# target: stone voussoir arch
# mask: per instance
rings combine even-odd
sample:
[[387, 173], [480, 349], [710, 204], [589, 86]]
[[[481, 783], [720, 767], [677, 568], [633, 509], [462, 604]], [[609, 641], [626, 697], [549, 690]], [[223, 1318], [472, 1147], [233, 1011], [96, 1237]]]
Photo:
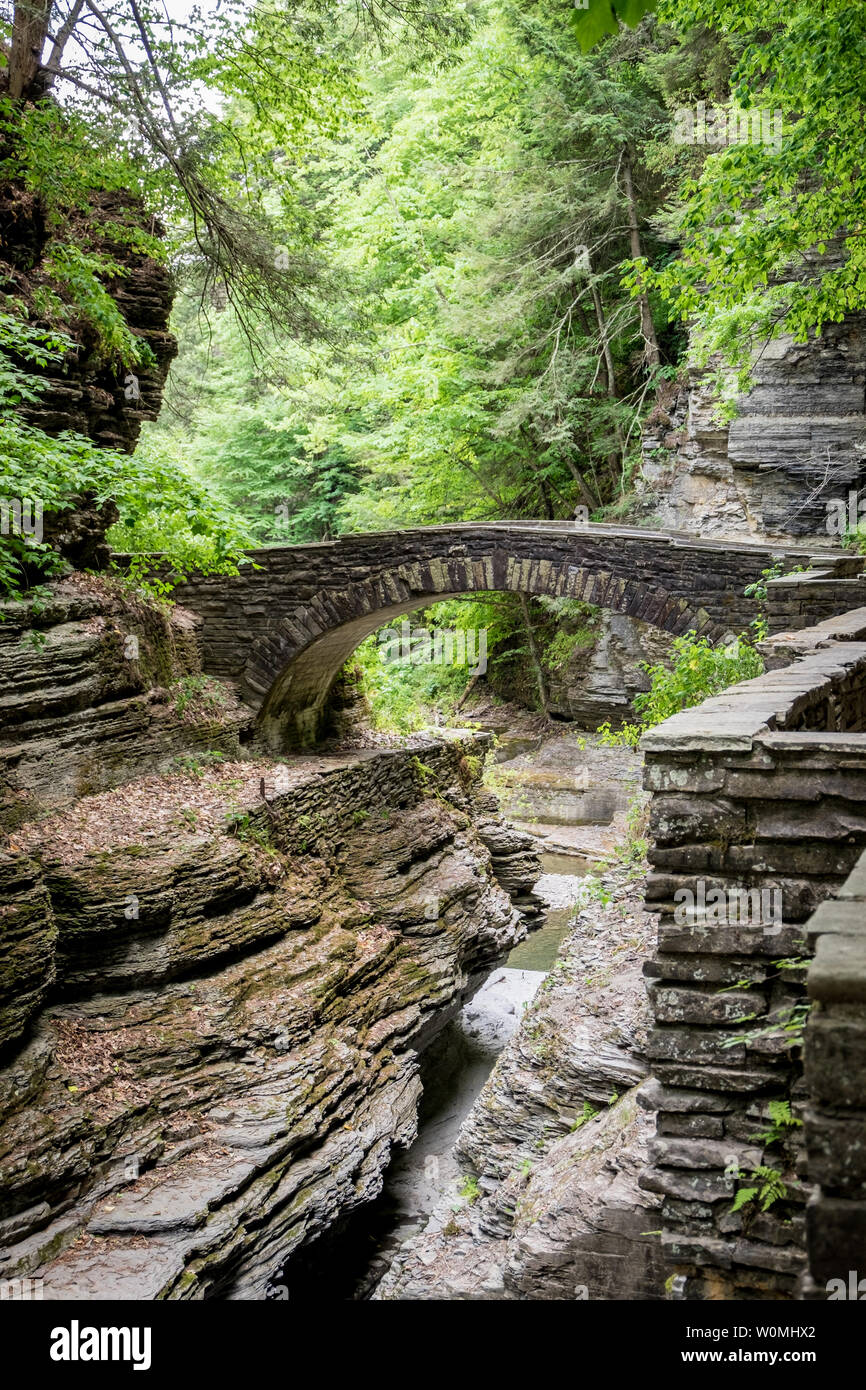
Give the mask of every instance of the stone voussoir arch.
[[650, 623], [676, 636], [692, 630], [715, 641], [726, 635], [729, 625], [713, 620], [706, 611], [660, 586], [621, 577], [610, 570], [546, 560], [528, 561], [493, 552], [485, 557], [455, 556], [399, 565], [341, 590], [323, 589], [285, 614], [275, 629], [253, 643], [242, 677], [249, 698], [261, 700], [259, 721], [265, 738], [273, 747], [312, 743], [320, 730], [330, 688], [343, 665], [364, 638], [393, 619], [442, 600], [472, 593], [501, 592], [580, 599]]
[[[339, 670], [364, 637], [396, 618], [443, 599], [487, 591], [579, 599], [633, 617], [679, 636], [691, 629], [714, 640], [745, 630], [756, 614], [755, 600], [744, 591], [779, 560], [790, 569], [810, 565], [814, 553], [805, 548], [741, 539], [722, 541], [681, 533], [602, 524], [576, 526], [567, 522], [505, 521], [454, 524], [342, 536], [333, 541], [252, 550], [239, 574], [194, 576], [178, 584], [173, 596], [200, 617], [200, 639], [205, 671], [234, 682], [242, 698], [257, 711], [261, 732], [274, 749], [310, 744], [317, 736], [331, 685]], [[846, 611], [852, 601], [837, 591], [838, 555], [817, 556], [827, 566], [823, 602], [829, 611]]]

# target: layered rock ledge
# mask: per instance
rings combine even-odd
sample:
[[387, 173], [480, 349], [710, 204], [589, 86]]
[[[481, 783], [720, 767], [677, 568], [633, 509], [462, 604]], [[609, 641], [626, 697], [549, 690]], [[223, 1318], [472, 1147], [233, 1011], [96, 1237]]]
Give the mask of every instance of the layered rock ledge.
[[36, 815], [127, 782], [148, 772], [166, 770], [174, 758], [188, 751], [209, 750], [238, 755], [252, 739], [252, 715], [226, 686], [202, 675], [198, 638], [199, 620], [181, 608], [147, 601], [118, 581], [80, 573], [51, 584], [45, 599], [2, 603], [0, 612], [0, 831], [24, 822]]
[[0, 866], [10, 893], [0, 972], [0, 1021], [5, 1029], [0, 1088], [0, 1275], [43, 1277], [45, 1298], [260, 1298], [290, 1254], [378, 1192], [391, 1154], [414, 1137], [419, 1091], [417, 1052], [527, 927], [494, 875], [494, 867], [525, 897], [538, 870], [520, 834], [506, 834], [485, 800], [482, 818], [496, 861], [471, 825], [488, 735], [468, 735], [397, 750], [275, 763], [186, 759], [185, 769], [86, 798], [63, 815], [16, 829]]
[[652, 1125], [643, 1097], [648, 1071], [644, 1048], [651, 1020], [640, 970], [653, 928], [642, 912], [639, 883], [621, 871], [607, 877], [601, 895], [579, 914], [555, 965], [502, 1054], [461, 1130], [457, 1154], [477, 1177], [478, 1199], [444, 1203], [422, 1233], [406, 1244], [374, 1294], [381, 1300], [594, 1300], [614, 1298], [663, 1298], [667, 1269], [659, 1247], [659, 1198], [640, 1189], [638, 1179], [647, 1162]]

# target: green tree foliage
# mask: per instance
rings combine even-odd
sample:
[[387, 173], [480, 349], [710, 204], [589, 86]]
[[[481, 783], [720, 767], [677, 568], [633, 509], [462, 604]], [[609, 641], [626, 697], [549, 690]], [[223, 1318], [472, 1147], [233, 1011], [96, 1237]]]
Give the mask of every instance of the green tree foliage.
[[[67, 510], [74, 500], [86, 495], [99, 506], [111, 499], [118, 507], [124, 531], [140, 527], [154, 539], [153, 549], [167, 549], [178, 571], [197, 565], [210, 570], [230, 570], [248, 538], [233, 515], [211, 492], [178, 467], [175, 459], [147, 452], [128, 455], [95, 446], [90, 440], [67, 431], [55, 437], [21, 420], [15, 408], [38, 400], [41, 381], [15, 363], [22, 360], [36, 365], [61, 360], [69, 345], [61, 336], [32, 329], [10, 314], [0, 314], [0, 497], [4, 501], [3, 534], [0, 538], [0, 594], [20, 598], [33, 583], [57, 574], [62, 565], [43, 532], [51, 517]], [[29, 525], [16, 527], [9, 509], [13, 501], [23, 505]]]
[[591, 49], [604, 37], [618, 34], [620, 22], [635, 27], [644, 16], [656, 8], [657, 0], [581, 0], [580, 4], [575, 4], [572, 24], [584, 51]]
[[[388, 659], [388, 638], [403, 637], [400, 623], [386, 625], [358, 646], [345, 671], [366, 703], [374, 729], [404, 734], [446, 721], [454, 721], [461, 697], [466, 693], [474, 668], [466, 659], [467, 646], [453, 641], [447, 650], [453, 654], [451, 664], [411, 658], [420, 646], [414, 638], [408, 643], [409, 661]], [[431, 633], [472, 633], [468, 646], [469, 655], [477, 662], [480, 646], [479, 632], [484, 631], [485, 651], [508, 649], [520, 625], [519, 613], [510, 595], [482, 595], [476, 600], [447, 600], [410, 615], [410, 635], [427, 628]]]
[[[366, 3], [355, 11], [325, 3], [254, 5], [238, 0], [174, 15], [148, 0], [0, 0], [0, 409], [0, 489], [6, 500], [28, 498], [46, 514], [65, 511], [82, 497], [117, 503], [122, 518], [111, 539], [120, 547], [167, 550], [177, 566], [223, 567], [262, 527], [246, 524], [251, 512], [268, 502], [274, 535], [287, 536], [266, 478], [298, 453], [298, 428], [284, 431], [284, 411], [236, 419], [237, 447], [227, 456], [225, 480], [187, 459], [183, 441], [154, 436], [133, 461], [68, 433], [56, 439], [14, 417], [15, 408], [35, 404], [42, 388], [31, 367], [51, 362], [63, 373], [67, 357], [119, 374], [153, 363], [150, 347], [127, 326], [113, 287], [125, 274], [111, 247], [168, 262], [200, 303], [229, 305], [235, 337], [254, 364], [262, 347], [329, 337], [322, 311], [333, 288], [297, 178], [314, 141], [333, 137], [357, 104], [356, 53], [373, 40], [381, 53], [397, 36], [417, 55], [463, 31], [464, 20], [446, 4]], [[342, 453], [314, 450], [299, 465], [301, 529], [317, 535], [331, 526]], [[58, 568], [50, 547], [3, 525], [2, 586], [7, 593]]]
[[302, 384], [310, 362], [309, 352], [288, 343], [265, 354], [252, 351], [233, 312], [213, 312], [204, 326], [199, 320], [195, 297], [187, 293], [176, 304], [175, 320], [181, 348], [169, 382], [165, 411], [158, 427], [145, 431], [139, 449], [178, 457], [196, 479], [215, 485], [237, 514], [238, 521], [257, 543], [321, 540], [337, 533], [339, 505], [355, 485], [355, 465], [339, 442], [330, 443], [319, 436], [316, 420], [305, 408], [309, 393], [292, 389], [292, 383]]
[[[569, 518], [579, 505], [598, 518], [626, 511], [639, 456], [640, 420], [660, 383], [684, 365], [687, 322], [696, 359], [747, 366], [757, 345], [781, 330], [802, 338], [864, 304], [862, 72], [865, 10], [838, 0], [795, 0], [776, 16], [755, 0], [658, 0], [592, 0], [579, 10], [568, 0], [367, 0], [360, 4], [228, 1], [170, 19], [155, 0], [0, 0], [0, 193], [0, 311], [4, 316], [0, 378], [11, 404], [35, 392], [34, 350], [63, 355], [73, 337], [99, 362], [118, 372], [147, 357], [112, 297], [123, 247], [168, 260], [181, 290], [174, 321], [182, 342], [161, 422], [145, 431], [135, 463], [5, 424], [2, 488], [43, 489], [57, 506], [85, 486], [122, 504], [116, 544], [226, 562], [241, 541], [316, 540], [354, 529], [515, 516]], [[712, 146], [678, 142], [680, 116], [701, 102], [732, 112], [780, 111], [782, 137]], [[108, 190], [125, 195], [107, 223], [98, 200]], [[564, 634], [551, 660], [564, 660], [572, 634]], [[63, 488], [49, 490], [50, 459]]]
[[637, 279], [657, 286], [681, 316], [692, 322], [695, 347], [702, 361], [718, 350], [731, 362], [744, 365], [757, 345], [784, 331], [799, 341], [866, 305], [866, 186], [863, 179], [866, 138], [863, 116], [863, 71], [866, 60], [866, 7], [843, 0], [793, 0], [771, 16], [761, 0], [662, 0], [658, 16], [689, 36], [710, 34], [726, 46], [731, 56], [730, 76], [713, 90], [713, 69], [695, 73], [691, 98], [709, 95], [731, 113], [765, 112], [765, 132], [772, 121], [772, 139], [752, 139], [714, 149], [686, 183], [673, 221], [683, 252], [667, 266]]
[[609, 745], [624, 744], [635, 747], [646, 730], [736, 684], [760, 676], [765, 668], [760, 654], [745, 635], [727, 645], [714, 645], [707, 639], [690, 632], [673, 640], [670, 664], [642, 664], [650, 679], [650, 690], [633, 698], [640, 724], [626, 724], [621, 730], [613, 730], [610, 723], [600, 726], [602, 742]]
[[528, 515], [569, 516], [577, 503], [595, 510], [619, 494], [634, 406], [646, 382], [639, 315], [619, 285], [618, 264], [630, 251], [625, 170], [664, 111], [652, 92], [633, 71], [606, 71], [601, 58], [584, 58], [561, 25], [516, 7], [483, 26], [458, 63], [421, 89], [409, 84], [396, 111], [393, 92], [374, 103], [382, 133], [362, 187], [353, 188], [334, 237], [356, 258], [384, 308], [373, 369], [349, 398], [365, 427], [342, 434], [371, 480], [345, 510], [354, 527], [479, 516]]
[[326, 131], [335, 132], [356, 101], [355, 55], [359, 32], [405, 27], [424, 39], [461, 31], [463, 21], [442, 4], [367, 3], [341, 9], [325, 0], [257, 5], [241, 0], [190, 8], [175, 16], [158, 0], [0, 0], [0, 177], [14, 180], [39, 203], [54, 236], [92, 231], [92, 193], [110, 187], [136, 192], [170, 229], [179, 256], [198, 267], [205, 290], [218, 285], [253, 336], [261, 320], [280, 331], [306, 334], [321, 327], [311, 308], [310, 290], [323, 272], [296, 197], [294, 175], [308, 147]]
[[[306, 539], [311, 533], [512, 515], [569, 517], [577, 504], [595, 512], [621, 498], [638, 457], [635, 409], [678, 350], [655, 303], [634, 301], [621, 283], [620, 264], [636, 250], [660, 250], [647, 221], [664, 185], [647, 160], [668, 125], [659, 80], [639, 58], [633, 37], [585, 58], [567, 20], [571, 10], [561, 1], [557, 10], [508, 4], [480, 6], [472, 38], [421, 69], [402, 51], [362, 63], [361, 106], [334, 139], [323, 138], [298, 177], [299, 196], [320, 227], [319, 246], [343, 295], [325, 309], [330, 343], [283, 352], [263, 369], [241, 359], [237, 333], [215, 320], [173, 375], [185, 398], [168, 424], [192, 441], [197, 460], [244, 500], [237, 460], [261, 448], [259, 533], [274, 534], [269, 518], [281, 498], [290, 499], [289, 535]], [[258, 446], [242, 421], [251, 406], [262, 429]], [[324, 498], [310, 499], [311, 476], [325, 475]], [[217, 385], [234, 376], [226, 395]]]
[[764, 668], [761, 656], [746, 638], [742, 637], [725, 646], [714, 645], [706, 638], [700, 638], [691, 632], [673, 642], [673, 660], [670, 666], [655, 664], [646, 667], [651, 683], [650, 691], [635, 697], [635, 706], [646, 727], [655, 725], [681, 711], [697, 704], [732, 685], [762, 675]]

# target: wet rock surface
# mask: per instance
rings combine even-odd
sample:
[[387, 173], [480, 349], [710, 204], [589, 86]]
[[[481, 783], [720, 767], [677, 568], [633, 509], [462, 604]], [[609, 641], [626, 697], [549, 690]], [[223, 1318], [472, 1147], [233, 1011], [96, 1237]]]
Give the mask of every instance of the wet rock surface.
[[537, 749], [521, 750], [508, 759], [499, 759], [487, 775], [505, 815], [521, 828], [535, 834], [542, 849], [601, 858], [613, 851], [624, 830], [629, 805], [641, 782], [641, 757], [629, 747], [604, 747], [596, 736], [554, 726], [556, 731], [546, 737]]
[[424, 1231], [404, 1246], [374, 1295], [378, 1299], [457, 1299], [461, 1300], [663, 1298], [666, 1273], [656, 1237], [658, 1198], [637, 1186], [653, 1130], [652, 1119], [637, 1102], [648, 1072], [643, 1053], [650, 1020], [640, 971], [652, 925], [642, 914], [638, 884], [618, 872], [610, 904], [597, 901], [581, 911], [552, 971], [525, 1011], [518, 1030], [505, 1047], [459, 1134], [457, 1156], [478, 1177], [478, 1198], [441, 1204]]

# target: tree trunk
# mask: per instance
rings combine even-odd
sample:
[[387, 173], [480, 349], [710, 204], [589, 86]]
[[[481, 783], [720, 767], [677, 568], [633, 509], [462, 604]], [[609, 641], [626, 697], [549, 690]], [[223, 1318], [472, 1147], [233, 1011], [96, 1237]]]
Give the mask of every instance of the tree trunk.
[[550, 702], [549, 689], [546, 676], [541, 663], [540, 654], [530, 619], [529, 606], [526, 594], [519, 593], [519, 597], [523, 622], [527, 637], [531, 662], [533, 666], [543, 712], [547, 718], [550, 712]]
[[608, 394], [613, 399], [617, 399], [615, 375], [614, 366], [607, 333], [607, 328], [600, 296], [596, 284], [591, 280], [590, 289], [594, 307], [602, 351], [606, 369]]
[[15, 100], [25, 99], [29, 96], [35, 79], [40, 69], [41, 59], [49, 28], [53, 0], [18, 0], [14, 9], [8, 71], [8, 94]]
[[[590, 287], [606, 369], [608, 395], [611, 400], [618, 400], [615, 373], [601, 298], [595, 283], [591, 281]], [[615, 423], [615, 433], [620, 453], [608, 454], [608, 464], [612, 477], [616, 477], [624, 452], [623, 442], [619, 425]]]
[[[633, 185], [631, 165], [629, 155], [625, 151], [622, 162], [623, 184], [627, 202], [630, 234], [631, 255], [633, 259], [641, 258], [643, 254], [640, 238], [636, 199]], [[644, 358], [647, 367], [650, 371], [660, 363], [660, 354], [647, 293], [642, 293], [639, 298], [641, 330], [645, 345]]]
[[455, 713], [460, 710], [475, 687], [481, 676], [482, 672], [476, 672], [470, 679], [463, 693], [460, 697], [455, 706]]
[[565, 462], [578, 487], [583, 503], [591, 512], [597, 510], [601, 505], [600, 495], [594, 495], [577, 466], [570, 457], [566, 457]]

